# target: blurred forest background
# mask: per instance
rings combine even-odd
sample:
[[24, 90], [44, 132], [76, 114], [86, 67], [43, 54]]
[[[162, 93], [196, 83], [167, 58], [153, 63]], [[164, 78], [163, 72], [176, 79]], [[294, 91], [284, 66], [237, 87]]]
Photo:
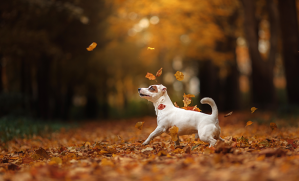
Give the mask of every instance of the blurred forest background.
[[[210, 108], [201, 106], [199, 100], [206, 96], [212, 97], [216, 102], [221, 112], [244, 110], [254, 106], [260, 110], [281, 111], [288, 113], [298, 109], [299, 103], [299, 34], [298, 26], [299, 12], [299, 0], [192, 0], [187, 1], [177, 0], [52, 0], [1, 0], [0, 8], [0, 117], [14, 116], [33, 117], [46, 120], [60, 119], [65, 120], [119, 118], [154, 115], [152, 104], [139, 97], [137, 89], [157, 83], [144, 78], [147, 72], [155, 73], [162, 67], [164, 72], [157, 82], [167, 86], [169, 95], [179, 106], [183, 105], [183, 93], [197, 95], [192, 104], [208, 112]], [[177, 81], [174, 76], [175, 71], [182, 71], [185, 75], [184, 81]], [[85, 49], [94, 41], [99, 45], [91, 53]], [[152, 46], [155, 50], [147, 50]]]

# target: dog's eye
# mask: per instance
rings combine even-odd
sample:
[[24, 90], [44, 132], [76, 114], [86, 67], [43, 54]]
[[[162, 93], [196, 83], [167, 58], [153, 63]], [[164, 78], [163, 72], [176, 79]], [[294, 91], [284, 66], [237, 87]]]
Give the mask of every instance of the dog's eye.
[[154, 88], [152, 86], [148, 89], [150, 90], [154, 90]]

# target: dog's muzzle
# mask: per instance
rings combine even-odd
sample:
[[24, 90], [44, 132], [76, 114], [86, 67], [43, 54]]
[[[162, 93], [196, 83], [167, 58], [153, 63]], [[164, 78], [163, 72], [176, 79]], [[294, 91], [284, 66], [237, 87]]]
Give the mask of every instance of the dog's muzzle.
[[144, 94], [140, 93], [141, 89], [142, 88], [138, 88], [139, 95], [142, 97], [147, 97], [145, 96], [150, 97], [149, 95]]

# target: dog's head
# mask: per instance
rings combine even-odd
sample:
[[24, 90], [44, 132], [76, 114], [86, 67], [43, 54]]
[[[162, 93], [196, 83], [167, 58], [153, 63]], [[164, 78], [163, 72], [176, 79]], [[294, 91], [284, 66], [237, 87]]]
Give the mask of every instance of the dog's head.
[[144, 98], [152, 102], [155, 102], [166, 93], [167, 89], [166, 87], [161, 84], [159, 85], [152, 85], [147, 88], [139, 88], [138, 91], [140, 95], [140, 97]]

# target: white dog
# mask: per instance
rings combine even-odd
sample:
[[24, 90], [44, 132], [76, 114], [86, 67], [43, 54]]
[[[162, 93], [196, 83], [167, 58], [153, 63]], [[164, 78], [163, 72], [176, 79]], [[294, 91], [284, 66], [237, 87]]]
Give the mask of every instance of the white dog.
[[[199, 112], [189, 110], [185, 110], [180, 108], [175, 107], [172, 102], [167, 93], [167, 88], [161, 84], [159, 85], [153, 85], [148, 88], [139, 88], [138, 91], [141, 97], [153, 102], [155, 109], [157, 117], [157, 127], [149, 136], [143, 144], [143, 145], [147, 145], [153, 138], [163, 133], [164, 132], [168, 133], [169, 128], [175, 125], [179, 128], [178, 136], [182, 135], [186, 135], [195, 134], [195, 138], [199, 137], [202, 141], [210, 143], [210, 147], [215, 145], [218, 139], [224, 141], [220, 136], [221, 129], [220, 128], [218, 118], [218, 110], [216, 105], [213, 99], [209, 98], [203, 98], [201, 101], [202, 104], [209, 104], [212, 108], [212, 114], [210, 115]], [[179, 138], [175, 143], [175, 145], [179, 145]]]

